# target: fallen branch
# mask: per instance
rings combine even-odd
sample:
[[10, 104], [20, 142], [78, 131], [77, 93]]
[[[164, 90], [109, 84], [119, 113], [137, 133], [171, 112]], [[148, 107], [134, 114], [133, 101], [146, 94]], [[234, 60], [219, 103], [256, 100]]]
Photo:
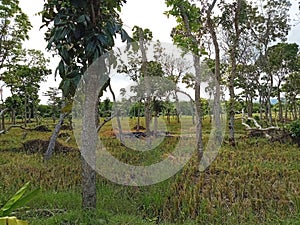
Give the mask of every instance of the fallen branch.
[[[268, 139], [272, 139], [272, 136], [268, 134], [268, 131], [277, 130], [281, 130], [279, 129], [281, 128], [272, 126], [267, 128], [262, 128], [262, 127], [255, 119], [251, 117], [245, 116], [244, 109], [242, 111], [242, 125], [243, 125], [247, 128], [245, 129], [253, 133], [256, 132], [260, 132]], [[252, 128], [250, 125], [245, 122], [245, 120], [251, 120], [256, 128]]]
[[3, 134], [9, 131], [10, 129], [15, 128], [20, 128], [24, 130], [30, 130], [32, 129], [28, 129], [24, 127], [21, 125], [12, 125], [7, 128], [8, 129], [2, 130], [0, 132], [0, 134]]

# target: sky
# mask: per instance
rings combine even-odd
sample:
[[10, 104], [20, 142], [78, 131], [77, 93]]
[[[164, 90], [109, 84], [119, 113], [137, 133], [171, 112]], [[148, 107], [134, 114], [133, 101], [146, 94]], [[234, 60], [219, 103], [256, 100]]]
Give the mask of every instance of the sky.
[[[164, 0], [127, 0], [127, 3], [122, 7], [121, 18], [125, 26], [125, 29], [130, 33], [131, 28], [136, 25], [144, 28], [148, 28], [153, 32], [154, 40], [159, 39], [161, 42], [172, 43], [170, 36], [171, 29], [176, 25], [174, 18], [167, 18], [163, 13], [167, 9], [164, 3]], [[33, 28], [29, 33], [29, 39], [24, 43], [24, 47], [43, 51], [50, 60], [49, 67], [53, 70], [53, 75], [48, 76], [47, 82], [41, 84], [40, 96], [42, 105], [47, 103], [47, 97], [42, 96], [42, 93], [47, 91], [51, 87], [58, 87], [60, 81], [55, 81], [54, 72], [59, 61], [59, 57], [55, 56], [45, 50], [47, 44], [44, 39], [44, 35], [45, 29], [39, 30], [42, 24], [41, 17], [36, 14], [43, 9], [44, 0], [20, 0], [20, 6], [24, 12], [28, 15], [32, 24]], [[288, 42], [297, 42], [300, 46], [300, 37], [299, 33], [300, 29], [300, 23], [295, 26], [293, 26], [288, 37]], [[293, 15], [298, 11], [298, 5], [296, 0], [291, 0], [293, 7], [290, 14]], [[113, 87], [116, 90], [118, 90], [124, 85], [119, 81], [117, 86]], [[9, 91], [4, 87], [4, 98], [8, 96]], [[293, 25], [297, 23], [292, 21]], [[116, 42], [120, 45], [120, 42]]]

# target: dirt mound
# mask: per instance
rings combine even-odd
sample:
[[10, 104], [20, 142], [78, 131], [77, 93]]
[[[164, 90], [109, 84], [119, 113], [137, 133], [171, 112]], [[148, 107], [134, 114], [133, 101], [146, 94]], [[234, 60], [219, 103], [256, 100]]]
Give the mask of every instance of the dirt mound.
[[[24, 143], [23, 144], [23, 150], [29, 154], [38, 153], [42, 153], [42, 154], [46, 152], [49, 143], [50, 142], [46, 140], [34, 139], [35, 140], [30, 140]], [[58, 142], [57, 141], [55, 147], [54, 152], [57, 153], [66, 153], [71, 151], [75, 151], [75, 149], [71, 147], [65, 146]]]
[[72, 127], [70, 125], [64, 124], [61, 126], [61, 130], [72, 130]]
[[70, 137], [70, 134], [69, 134], [65, 132], [61, 132], [60, 134], [59, 132], [58, 138], [63, 138]]
[[[141, 125], [139, 125], [139, 130], [146, 130], [146, 128]], [[133, 127], [134, 130], [138, 130], [138, 125], [137, 125]]]
[[44, 125], [39, 125], [41, 126], [38, 126], [30, 130], [41, 132], [51, 132], [51, 131], [48, 127]]

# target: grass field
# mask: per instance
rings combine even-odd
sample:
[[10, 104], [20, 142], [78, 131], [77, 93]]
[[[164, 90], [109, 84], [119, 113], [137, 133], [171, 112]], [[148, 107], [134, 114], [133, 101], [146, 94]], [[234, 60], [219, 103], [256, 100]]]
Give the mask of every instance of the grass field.
[[[197, 165], [193, 159], [175, 176], [161, 183], [155, 185], [142, 187], [131, 187], [115, 184], [100, 176], [97, 177], [97, 183], [98, 201], [97, 210], [93, 212], [86, 212], [81, 210], [81, 171], [80, 154], [77, 149], [75, 140], [72, 135], [69, 143], [65, 143], [65, 136], [59, 139], [60, 143], [74, 150], [67, 153], [56, 153], [50, 161], [44, 162], [42, 158], [44, 146], [38, 142], [34, 148], [41, 151], [28, 151], [22, 144], [34, 139], [48, 140], [52, 132], [44, 132], [29, 131], [24, 139], [24, 130], [13, 128], [6, 134], [0, 136], [0, 206], [26, 182], [30, 180], [32, 189], [40, 187], [42, 191], [27, 207], [18, 210], [13, 214], [21, 219], [28, 220], [31, 225], [51, 224], [55, 225], [80, 224], [142, 225], [151, 224], [256, 224], [300, 224], [300, 149], [291, 144], [270, 143], [264, 139], [249, 139], [239, 121], [237, 121], [237, 145], [234, 149], [228, 145], [226, 139], [216, 159], [205, 172], [195, 173]], [[111, 123], [108, 123], [101, 132], [102, 141], [114, 156], [129, 163], [136, 164], [149, 164], [159, 161], [172, 151], [178, 140], [176, 136], [164, 140], [153, 151], [141, 152], [137, 153], [123, 146], [119, 142], [112, 134]], [[178, 134], [181, 126], [174, 120], [166, 127], [171, 133]], [[206, 138], [209, 133], [210, 123], [205, 119], [204, 132]], [[189, 124], [190, 118], [183, 118], [185, 124]], [[72, 134], [72, 131], [64, 130], [60, 132]], [[52, 129], [54, 125], [49, 122], [48, 127]], [[130, 121], [129, 128], [135, 123]]]

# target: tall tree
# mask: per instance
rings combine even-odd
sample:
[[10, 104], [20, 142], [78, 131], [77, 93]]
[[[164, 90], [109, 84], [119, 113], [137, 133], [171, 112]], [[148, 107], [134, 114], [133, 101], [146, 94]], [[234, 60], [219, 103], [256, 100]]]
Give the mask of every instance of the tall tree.
[[287, 35], [290, 28], [289, 21], [289, 10], [291, 5], [289, 0], [269, 0], [265, 1], [262, 1], [260, 5], [253, 6], [248, 8], [247, 13], [248, 22], [248, 26], [251, 30], [251, 34], [253, 43], [256, 47], [259, 53], [259, 57], [256, 63], [260, 70], [266, 74], [262, 77], [266, 84], [260, 87], [260, 93], [265, 95], [260, 97], [260, 99], [265, 98], [266, 101], [265, 106], [268, 119], [269, 123], [272, 124], [271, 100], [272, 92], [274, 84], [274, 78], [269, 64], [267, 58], [267, 50], [271, 43], [275, 41], [282, 40], [282, 41], [286, 40]]
[[166, 5], [171, 8], [166, 14], [169, 16], [174, 16], [176, 19], [178, 24], [172, 31], [171, 35], [175, 44], [193, 53], [193, 66], [195, 70], [194, 79], [195, 98], [196, 124], [196, 138], [197, 142], [196, 145], [198, 161], [200, 162], [202, 158], [204, 150], [203, 148], [202, 131], [202, 111], [200, 95], [201, 74], [200, 63], [200, 57], [204, 52], [204, 51], [201, 45], [201, 39], [203, 35], [203, 31], [201, 28], [203, 21], [202, 14], [200, 10], [196, 5], [192, 4], [188, 1], [166, 0]]
[[28, 33], [31, 28], [31, 24], [30, 23], [27, 14], [23, 13], [19, 5], [19, 0], [1, 0], [0, 3], [0, 69], [5, 67], [15, 58], [19, 55], [19, 52], [22, 48], [22, 42], [28, 38]]
[[270, 66], [270, 70], [273, 75], [276, 82], [275, 90], [279, 107], [279, 121], [283, 122], [283, 109], [281, 95], [281, 91], [282, 85], [285, 80], [290, 73], [294, 72], [299, 69], [297, 64], [298, 46], [296, 43], [291, 44], [287, 43], [279, 43], [273, 46], [272, 46], [267, 49], [267, 55], [268, 63]]
[[59, 89], [55, 87], [50, 87], [49, 90], [42, 94], [45, 96], [49, 97], [48, 101], [48, 105], [51, 106], [51, 116], [53, 120], [53, 122], [54, 124], [56, 120], [60, 113], [61, 103], [62, 99], [61, 97], [61, 93]]
[[234, 125], [235, 127], [235, 79], [237, 75], [237, 62], [239, 54], [239, 50], [240, 40], [242, 32], [245, 28], [243, 28], [243, 24], [245, 24], [246, 13], [245, 8], [246, 8], [246, 4], [244, 0], [237, 0], [236, 2], [227, 4], [223, 1], [221, 5], [222, 15], [220, 19], [223, 29], [227, 38], [229, 56], [230, 60], [230, 68], [228, 82], [229, 92], [230, 96], [229, 105], [229, 113], [230, 117], [229, 126], [229, 140], [232, 146], [235, 146]]
[[28, 119], [36, 115], [37, 106], [39, 102], [38, 92], [40, 87], [40, 83], [45, 80], [46, 76], [47, 76], [52, 72], [47, 67], [48, 60], [44, 56], [42, 52], [38, 50], [23, 50], [19, 57], [19, 61], [15, 64], [7, 66], [7, 71], [3, 72], [2, 79], [11, 90], [12, 95], [17, 94], [21, 97], [23, 109], [24, 121], [26, 125]]
[[[119, 17], [122, 5], [126, 1], [122, 0], [113, 0], [109, 1], [93, 0], [82, 1], [80, 0], [69, 0], [65, 1], [55, 0], [47, 0], [44, 5], [44, 9], [42, 13], [44, 25], [49, 27], [46, 37], [48, 44], [48, 49], [53, 49], [60, 55], [61, 59], [57, 69], [62, 79], [60, 87], [63, 91], [63, 95], [68, 98], [72, 97], [82, 76], [95, 61], [114, 46], [114, 39], [116, 34], [120, 34], [123, 41], [130, 40], [129, 36], [122, 28], [122, 23]], [[96, 173], [90, 164], [82, 157], [82, 204], [83, 208], [96, 208]], [[93, 119], [98, 114], [93, 110], [86, 110], [83, 121], [84, 129], [82, 135], [82, 149], [92, 155], [91, 158], [95, 158], [95, 139], [88, 137], [88, 131], [96, 130], [97, 118]], [[94, 90], [91, 89], [86, 92], [86, 99], [85, 103], [88, 108], [94, 105], [97, 110], [98, 96], [95, 96]], [[88, 84], [95, 85], [91, 79]], [[105, 89], [108, 85], [109, 79], [104, 86]]]

